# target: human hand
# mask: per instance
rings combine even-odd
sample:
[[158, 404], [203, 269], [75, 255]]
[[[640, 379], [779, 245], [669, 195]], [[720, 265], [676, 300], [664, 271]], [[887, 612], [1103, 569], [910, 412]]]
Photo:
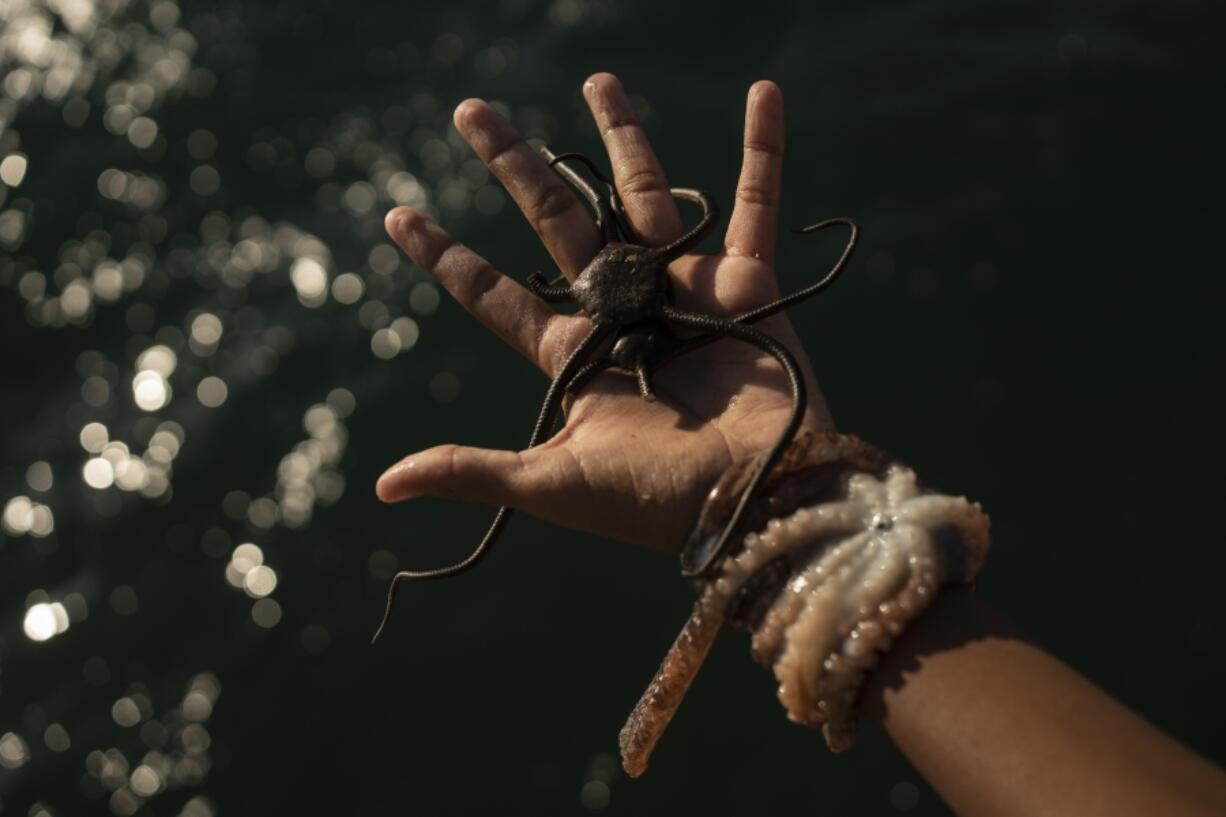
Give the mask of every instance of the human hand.
[[[386, 471], [376, 485], [377, 496], [388, 503], [429, 495], [519, 508], [552, 523], [670, 551], [679, 551], [694, 524], [705, 493], [726, 468], [774, 444], [793, 407], [788, 378], [771, 356], [743, 343], [724, 339], [680, 357], [658, 371], [654, 379], [658, 401], [643, 400], [632, 375], [608, 371], [589, 382], [567, 406], [565, 426], [545, 443], [519, 452], [444, 445], [410, 455]], [[675, 302], [681, 309], [729, 318], [778, 298], [774, 262], [783, 147], [783, 111], [780, 90], [768, 81], [752, 86], [747, 99], [743, 165], [722, 253], [713, 255], [687, 254], [670, 265]], [[415, 262], [434, 276], [463, 306], [552, 378], [592, 326], [586, 315], [557, 315], [546, 303], [412, 209], [401, 206], [387, 215], [387, 232]], [[508, 123], [482, 100], [469, 99], [454, 112], [457, 129], [509, 191], [568, 280], [573, 281], [600, 248], [602, 239], [585, 205]], [[649, 246], [663, 245], [684, 233], [682, 220], [662, 170], [617, 78], [599, 73], [585, 82], [584, 93], [610, 157], [615, 183], [631, 225]], [[800, 364], [809, 396], [801, 430], [829, 430], [833, 426], [808, 362], [787, 319], [779, 313], [755, 325], [784, 344]]]

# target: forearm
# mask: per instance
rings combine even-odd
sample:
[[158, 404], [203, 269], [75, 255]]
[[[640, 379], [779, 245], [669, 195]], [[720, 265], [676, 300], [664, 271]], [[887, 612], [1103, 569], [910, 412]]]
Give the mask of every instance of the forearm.
[[1113, 815], [1220, 815], [1226, 812], [1226, 774], [1137, 716], [1059, 660], [1019, 637], [970, 591], [961, 589], [946, 592], [923, 617], [914, 622], [870, 679], [863, 700], [867, 716], [880, 723], [891, 739], [958, 814], [968, 817], [1013, 817], [1017, 815]]

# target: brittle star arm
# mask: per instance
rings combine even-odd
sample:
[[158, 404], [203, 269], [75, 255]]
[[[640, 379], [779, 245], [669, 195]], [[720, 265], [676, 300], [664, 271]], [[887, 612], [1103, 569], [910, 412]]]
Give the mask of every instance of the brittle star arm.
[[[860, 232], [858, 224], [850, 218], [835, 217], [793, 231], [798, 234], [809, 234], [840, 225], [848, 226], [850, 230], [849, 238], [835, 264], [814, 284], [776, 300], [729, 318], [729, 322], [740, 324], [753, 323], [780, 312], [825, 290], [840, 276], [857, 246]], [[668, 350], [657, 363], [657, 370], [680, 356], [703, 347], [722, 338], [722, 333], [704, 333], [680, 340], [674, 347]]]
[[754, 346], [771, 355], [780, 365], [788, 378], [792, 393], [792, 406], [788, 420], [774, 445], [746, 486], [731, 517], [718, 538], [714, 539], [705, 553], [682, 553], [682, 573], [686, 576], [697, 576], [706, 573], [728, 549], [729, 541], [750, 501], [801, 425], [807, 403], [807, 395], [799, 366], [785, 346], [773, 338], [751, 327], [706, 315], [686, 312], [667, 305], [662, 312], [669, 322], [681, 327], [734, 338]]
[[784, 310], [795, 304], [813, 297], [830, 286], [842, 272], [858, 244], [860, 231], [857, 223], [848, 217], [834, 217], [792, 231], [797, 234], [811, 234], [835, 226], [844, 225], [850, 229], [848, 240], [835, 264], [814, 284], [769, 303], [740, 314], [731, 320], [738, 323], [752, 323]]
[[[589, 332], [570, 353], [547, 391], [527, 447], [531, 448], [541, 443], [553, 427], [564, 397], [571, 382], [588, 361], [589, 354], [604, 342], [612, 332], [612, 327], [595, 323]], [[463, 560], [450, 566], [422, 571], [401, 571], [394, 576], [390, 587], [384, 615], [372, 639], [372, 643], [377, 640], [386, 626], [394, 607], [396, 591], [403, 581], [428, 581], [448, 578], [470, 570], [486, 557], [511, 517], [513, 509], [507, 506], [501, 506], [493, 522], [476, 548]]]
[[671, 195], [675, 198], [699, 204], [703, 211], [701, 219], [697, 225], [670, 243], [658, 248], [658, 252], [669, 261], [675, 260], [693, 249], [706, 238], [714, 227], [719, 214], [718, 206], [712, 197], [700, 190], [688, 188], [670, 188]]
[[[608, 244], [626, 241], [637, 242], [621, 211], [619, 198], [613, 185], [597, 168], [590, 158], [582, 154], [573, 152], [555, 154], [547, 147], [541, 147], [541, 153], [552, 169], [580, 193], [592, 208], [594, 220], [602, 235], [602, 244]], [[567, 165], [571, 161], [579, 161], [606, 187], [607, 193], [603, 195], [585, 178]]]

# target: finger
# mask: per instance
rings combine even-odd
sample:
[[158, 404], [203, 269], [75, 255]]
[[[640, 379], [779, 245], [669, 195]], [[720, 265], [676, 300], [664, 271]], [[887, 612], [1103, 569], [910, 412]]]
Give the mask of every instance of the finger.
[[658, 246], [677, 238], [684, 230], [678, 210], [669, 190], [667, 180], [630, 103], [618, 79], [610, 73], [599, 73], [589, 78], [582, 89], [597, 125], [613, 166], [614, 179], [632, 226], [649, 245]]
[[585, 488], [585, 476], [577, 461], [560, 447], [546, 444], [519, 452], [452, 445], [443, 445], [410, 455], [388, 469], [376, 482], [376, 494], [382, 502], [393, 503], [426, 496], [514, 508], [555, 524], [578, 528], [612, 531], [617, 529], [617, 512], [608, 508], [592, 508], [590, 488]]
[[547, 370], [553, 363], [547, 338], [555, 321], [565, 319], [552, 311], [543, 301], [511, 279], [498, 272], [487, 261], [453, 238], [439, 226], [411, 208], [399, 206], [387, 215], [385, 225], [389, 234], [413, 261], [437, 279], [458, 302], [474, 316], [537, 366]]
[[747, 98], [743, 161], [735, 198], [735, 203], [725, 240], [725, 251], [727, 255], [755, 257], [771, 264], [775, 255], [779, 206], [782, 186], [782, 165], [784, 146], [783, 108], [781, 91], [773, 82], [761, 81], [752, 85]]
[[410, 455], [384, 472], [376, 482], [376, 494], [381, 501], [394, 503], [421, 496], [432, 496], [500, 505], [517, 506], [528, 488], [527, 479], [529, 472], [522, 455], [516, 452], [451, 445], [443, 445]]
[[600, 248], [600, 238], [590, 214], [571, 188], [555, 173], [506, 120], [482, 100], [468, 99], [457, 107], [454, 117], [456, 127], [511, 195], [566, 277], [572, 281]]

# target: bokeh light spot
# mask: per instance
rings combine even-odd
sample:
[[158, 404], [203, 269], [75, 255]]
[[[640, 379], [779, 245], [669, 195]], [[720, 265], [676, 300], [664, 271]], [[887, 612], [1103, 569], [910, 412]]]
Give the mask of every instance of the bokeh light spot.
[[169, 402], [171, 393], [169, 385], [164, 377], [156, 371], [150, 370], [143, 370], [134, 377], [132, 386], [135, 404], [141, 409], [151, 412], [161, 409]]
[[25, 634], [30, 640], [38, 642], [46, 641], [68, 629], [69, 623], [69, 618], [63, 605], [58, 602], [51, 603], [41, 602], [28, 607], [23, 622], [23, 629]]
[[139, 609], [139, 601], [135, 591], [130, 585], [119, 585], [112, 590], [109, 597], [109, 601], [112, 611], [121, 616], [131, 616]]
[[401, 341], [400, 336], [389, 328], [383, 328], [375, 331], [372, 335], [370, 344], [372, 351], [376, 357], [386, 360], [393, 358], [401, 351]]
[[580, 791], [580, 801], [583, 806], [591, 810], [601, 810], [608, 806], [611, 794], [608, 784], [601, 780], [588, 780], [582, 787]]
[[102, 490], [110, 487], [114, 482], [115, 478], [114, 467], [109, 461], [100, 457], [94, 457], [87, 461], [83, 468], [83, 477], [86, 484], [95, 489]]
[[203, 379], [197, 386], [197, 398], [202, 405], [211, 408], [220, 407], [228, 397], [228, 389], [226, 384], [220, 377], [210, 376]]
[[350, 305], [360, 300], [365, 290], [365, 286], [360, 276], [348, 271], [334, 278], [331, 288], [332, 297], [341, 304]]
[[252, 569], [245, 574], [243, 582], [244, 589], [252, 597], [264, 597], [273, 592], [277, 584], [277, 575], [268, 565], [260, 565]]
[[13, 732], [8, 732], [0, 736], [0, 765], [7, 769], [14, 770], [21, 768], [29, 761], [29, 751], [26, 743], [20, 736]]
[[22, 183], [26, 174], [28, 166], [28, 159], [24, 154], [14, 153], [0, 160], [0, 181], [11, 187], [16, 187]]
[[409, 299], [410, 307], [420, 315], [429, 315], [436, 311], [440, 303], [440, 296], [437, 288], [431, 283], [423, 281], [415, 284], [410, 292]]
[[217, 193], [221, 185], [220, 173], [211, 165], [204, 164], [194, 168], [189, 177], [189, 183], [191, 190], [199, 196], [206, 197]]
[[80, 443], [83, 449], [90, 453], [100, 453], [109, 441], [109, 435], [106, 426], [98, 422], [90, 422], [83, 427], [79, 435]]
[[282, 620], [282, 608], [276, 600], [269, 598], [261, 598], [253, 604], [251, 614], [255, 623], [262, 628], [270, 629], [276, 626]]
[[57, 722], [48, 725], [44, 732], [43, 738], [45, 744], [51, 751], [58, 752], [64, 752], [71, 748], [71, 739], [69, 734], [63, 725]]
[[26, 475], [26, 482], [32, 490], [39, 492], [45, 492], [50, 490], [53, 485], [53, 475], [51, 467], [49, 463], [45, 461], [36, 461], [27, 468]]
[[300, 302], [308, 306], [320, 306], [325, 299], [328, 287], [328, 280], [327, 273], [319, 261], [308, 257], [303, 257], [296, 260], [291, 268], [290, 274], [291, 280], [297, 292]]

